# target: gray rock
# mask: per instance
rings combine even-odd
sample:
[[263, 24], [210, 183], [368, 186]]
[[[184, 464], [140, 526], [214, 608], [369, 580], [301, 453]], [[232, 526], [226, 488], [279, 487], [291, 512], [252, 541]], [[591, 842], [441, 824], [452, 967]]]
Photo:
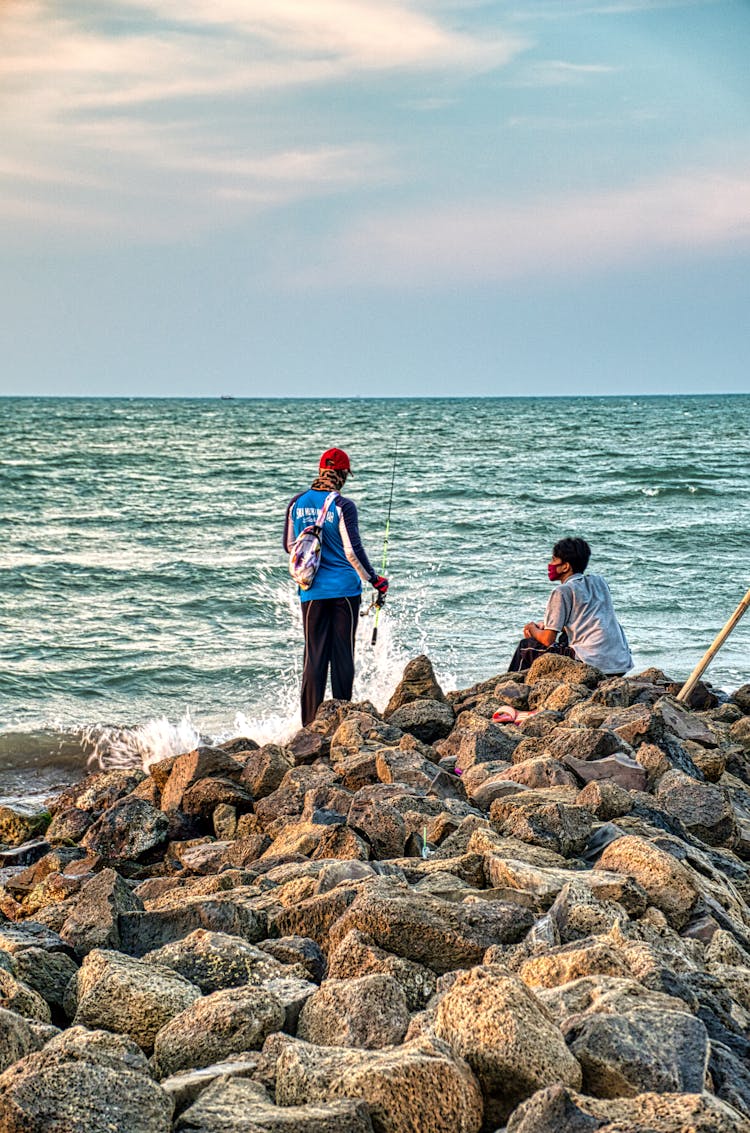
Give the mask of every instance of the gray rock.
[[72, 1026], [56, 1035], [46, 1045], [45, 1049], [48, 1053], [65, 1058], [86, 1061], [117, 1070], [124, 1068], [151, 1076], [149, 1065], [143, 1050], [129, 1037], [103, 1030], [92, 1030], [82, 1026]]
[[595, 668], [569, 657], [555, 654], [543, 654], [533, 662], [525, 678], [527, 684], [533, 686], [540, 680], [553, 679], [559, 683], [570, 684], [581, 684], [593, 689], [603, 678], [603, 674]]
[[239, 937], [198, 929], [180, 941], [173, 942], [145, 955], [143, 961], [174, 970], [198, 988], [204, 995], [221, 989], [251, 984], [257, 985], [284, 974], [288, 969], [265, 952]]
[[34, 1049], [35, 1044], [31, 1028], [28, 1020], [15, 1012], [0, 1008], [0, 1074]]
[[278, 999], [262, 987], [247, 986], [218, 991], [199, 999], [165, 1025], [157, 1034], [154, 1045], [154, 1066], [159, 1077], [171, 1076], [180, 1070], [198, 1068], [223, 1059], [230, 1055], [260, 1048], [269, 1034], [282, 1028], [285, 1021], [285, 1011]]
[[390, 714], [389, 720], [391, 724], [416, 737], [425, 743], [430, 744], [449, 735], [455, 721], [453, 708], [443, 700], [417, 699], [403, 705]]
[[565, 857], [576, 857], [583, 851], [593, 830], [592, 814], [584, 807], [565, 801], [566, 794], [556, 796], [556, 792], [569, 792], [568, 788], [551, 788], [544, 791], [533, 791], [496, 800], [490, 808], [490, 817], [493, 824], [500, 833], [549, 849]]
[[171, 969], [162, 968], [113, 951], [95, 950], [87, 955], [77, 977], [77, 1007], [74, 1022], [91, 1028], [100, 1028], [129, 1036], [147, 1052], [151, 1051], [157, 1032], [171, 1019], [200, 997], [199, 989]]
[[321, 982], [325, 973], [325, 958], [319, 945], [313, 940], [300, 936], [288, 936], [277, 939], [264, 940], [260, 945], [261, 950], [278, 960], [281, 964], [288, 965], [292, 964], [301, 966], [306, 969], [310, 979], [317, 983]]
[[634, 1098], [607, 1100], [594, 1099], [577, 1094], [561, 1085], [553, 1085], [542, 1090], [520, 1105], [507, 1122], [506, 1133], [594, 1133], [595, 1129], [607, 1133], [703, 1133], [747, 1133], [747, 1121], [741, 1114], [710, 1094], [644, 1094]]
[[70, 913], [64, 922], [60, 932], [61, 938], [83, 956], [95, 948], [106, 948], [119, 949], [121, 944], [119, 925], [120, 914], [142, 910], [143, 905], [119, 874], [107, 867], [84, 884]]
[[83, 1060], [68, 1059], [53, 1052], [42, 1051], [28, 1056], [0, 1075], [0, 1128], [6, 1133], [101, 1133], [107, 1130], [116, 1130], [120, 1133], [171, 1133], [172, 1101], [148, 1075], [121, 1066], [117, 1069]]
[[3, 969], [0, 969], [0, 1009], [12, 1011], [29, 1019], [37, 1022], [48, 1023], [52, 1020], [49, 1007], [43, 998], [33, 989]]
[[280, 1107], [272, 1104], [265, 1090], [257, 1083], [235, 1078], [225, 1081], [217, 1081], [202, 1093], [195, 1104], [185, 1112], [175, 1126], [176, 1133], [236, 1133], [241, 1129], [251, 1133], [373, 1133], [368, 1108], [363, 1102], [347, 1099], [296, 1106]]
[[175, 1118], [181, 1114], [211, 1085], [219, 1079], [240, 1078], [252, 1078], [263, 1062], [262, 1056], [257, 1052], [230, 1056], [227, 1060], [195, 1070], [182, 1071], [161, 1081], [161, 1087], [174, 1102]]
[[77, 965], [64, 953], [52, 953], [40, 948], [31, 947], [16, 954], [14, 958], [14, 970], [17, 977], [41, 996], [53, 1011], [61, 1012], [66, 988], [77, 971]]
[[327, 979], [305, 1004], [300, 1015], [297, 1034], [300, 1038], [321, 1046], [348, 1047], [375, 1049], [400, 1043], [403, 1039], [409, 1023], [409, 1013], [404, 992], [396, 979], [381, 973], [372, 973], [349, 979]]
[[571, 1050], [580, 1063], [583, 1073], [583, 1090], [590, 1095], [606, 1098], [633, 1096], [644, 1093], [700, 1093], [704, 1088], [709, 1052], [708, 1038], [704, 1024], [690, 1014], [643, 1008], [622, 1015], [597, 1013], [569, 1026], [565, 1035]]
[[661, 777], [655, 794], [659, 802], [670, 814], [679, 819], [687, 830], [707, 844], [717, 846], [734, 844], [737, 832], [737, 824], [734, 811], [728, 794], [722, 787], [711, 783], [702, 783], [678, 770], [671, 770]]
[[105, 812], [86, 832], [81, 840], [81, 844], [107, 860], [120, 861], [140, 861], [167, 843], [169, 823], [165, 815], [145, 800], [126, 796]]
[[581, 760], [570, 754], [563, 757], [564, 764], [585, 783], [600, 781], [609, 781], [625, 790], [644, 791], [649, 778], [647, 772], [637, 760], [624, 753], [619, 753], [589, 761]]
[[230, 891], [186, 896], [176, 893], [158, 908], [152, 908], [143, 912], [125, 912], [118, 918], [122, 949], [132, 955], [141, 956], [171, 942], [180, 940], [199, 928], [241, 937], [253, 943], [264, 939], [267, 935], [267, 914], [256, 907], [257, 892], [238, 887]]

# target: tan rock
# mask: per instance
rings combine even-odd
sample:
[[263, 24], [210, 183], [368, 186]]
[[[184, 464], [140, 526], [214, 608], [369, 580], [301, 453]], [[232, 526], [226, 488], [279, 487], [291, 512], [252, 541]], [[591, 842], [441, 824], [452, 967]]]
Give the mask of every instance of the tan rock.
[[650, 903], [662, 911], [671, 925], [677, 929], [684, 927], [699, 896], [699, 889], [689, 870], [674, 857], [640, 836], [629, 835], [618, 839], [606, 846], [595, 869], [605, 869], [629, 875], [641, 885], [648, 895]]
[[352, 1047], [375, 1049], [398, 1044], [403, 1040], [409, 1021], [409, 1013], [404, 993], [399, 983], [390, 976], [380, 973], [372, 973], [349, 979], [327, 979], [307, 1001], [301, 1011], [297, 1032], [299, 1038], [326, 1047]]

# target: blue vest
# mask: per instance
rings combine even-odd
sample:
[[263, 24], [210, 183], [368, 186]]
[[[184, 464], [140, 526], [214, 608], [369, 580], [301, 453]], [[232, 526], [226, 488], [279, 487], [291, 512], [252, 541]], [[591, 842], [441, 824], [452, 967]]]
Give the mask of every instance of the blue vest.
[[[338, 501], [334, 501], [327, 512], [323, 528], [321, 562], [311, 588], [305, 591], [299, 591], [301, 601], [330, 598], [359, 596], [362, 591], [362, 583], [359, 576], [347, 559], [340, 530], [341, 508]], [[328, 493], [324, 490], [310, 489], [301, 494], [292, 504], [291, 517], [295, 539], [304, 528], [314, 523]]]

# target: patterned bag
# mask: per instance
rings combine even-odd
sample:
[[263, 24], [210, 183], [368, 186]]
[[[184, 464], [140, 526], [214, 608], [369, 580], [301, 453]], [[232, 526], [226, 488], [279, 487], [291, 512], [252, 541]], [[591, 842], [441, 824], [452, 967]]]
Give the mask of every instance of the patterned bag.
[[339, 494], [338, 491], [331, 491], [326, 498], [317, 516], [315, 523], [304, 528], [296, 538], [291, 548], [289, 559], [289, 571], [292, 578], [302, 590], [308, 590], [312, 586], [320, 564], [322, 545], [322, 530], [327, 512]]

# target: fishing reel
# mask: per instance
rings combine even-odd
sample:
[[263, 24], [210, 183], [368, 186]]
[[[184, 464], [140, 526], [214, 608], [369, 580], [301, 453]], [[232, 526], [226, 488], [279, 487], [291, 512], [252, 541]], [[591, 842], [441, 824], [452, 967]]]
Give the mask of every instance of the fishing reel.
[[380, 609], [384, 606], [386, 598], [386, 594], [382, 593], [377, 593], [376, 597], [372, 600], [368, 606], [360, 611], [360, 617], [366, 617], [374, 610], [376, 611]]

